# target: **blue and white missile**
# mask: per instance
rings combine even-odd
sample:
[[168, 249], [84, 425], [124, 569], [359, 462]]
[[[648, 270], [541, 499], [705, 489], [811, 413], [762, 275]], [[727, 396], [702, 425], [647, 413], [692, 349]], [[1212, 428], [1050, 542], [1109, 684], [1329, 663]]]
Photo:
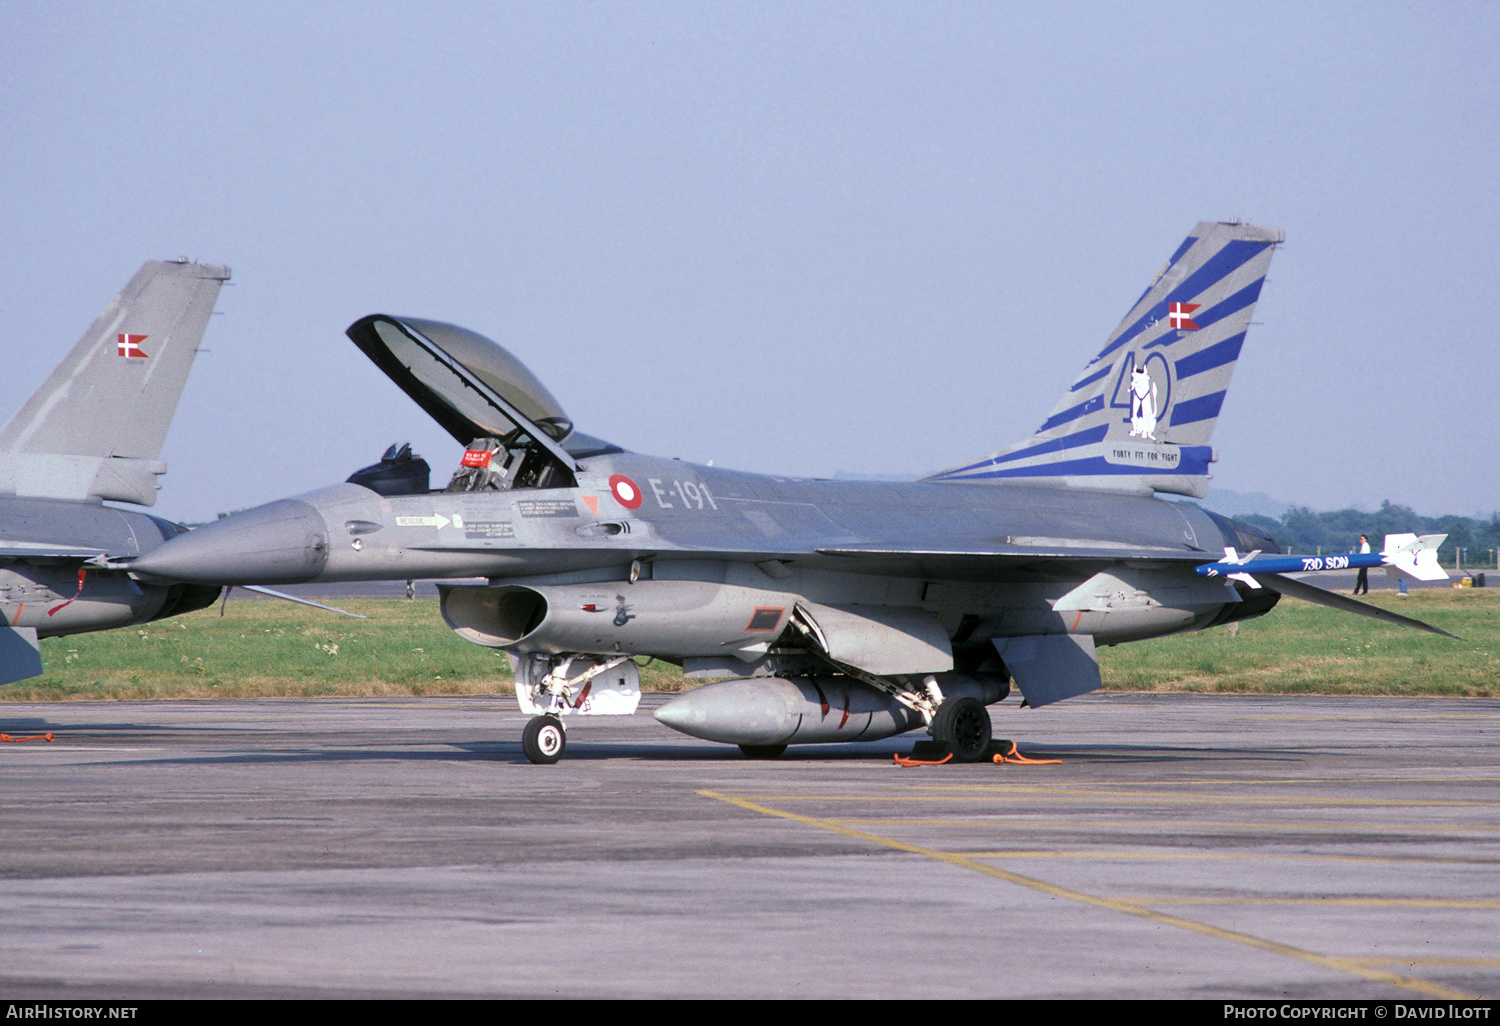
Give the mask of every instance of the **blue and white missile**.
[[1275, 554], [1262, 556], [1258, 550], [1241, 557], [1232, 547], [1226, 547], [1224, 560], [1197, 566], [1194, 571], [1201, 577], [1225, 576], [1258, 588], [1262, 585], [1253, 578], [1255, 574], [1282, 574], [1383, 567], [1390, 571], [1421, 581], [1447, 580], [1447, 573], [1437, 564], [1437, 548], [1446, 538], [1446, 534], [1418, 536], [1408, 533], [1386, 535], [1382, 552], [1304, 556]]

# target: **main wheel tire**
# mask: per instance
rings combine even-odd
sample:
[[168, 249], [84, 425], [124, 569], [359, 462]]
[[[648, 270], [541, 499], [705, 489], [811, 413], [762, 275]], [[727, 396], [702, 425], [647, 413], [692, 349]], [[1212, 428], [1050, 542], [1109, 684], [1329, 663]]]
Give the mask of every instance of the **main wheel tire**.
[[566, 748], [566, 735], [561, 719], [552, 715], [541, 715], [529, 720], [523, 732], [522, 743], [524, 752], [529, 761], [535, 764], [554, 764], [561, 758]]
[[951, 753], [955, 762], [968, 763], [981, 761], [990, 745], [992, 728], [988, 712], [982, 702], [972, 696], [955, 696], [947, 699], [940, 705], [932, 725], [932, 737]]
[[772, 744], [764, 745], [742, 744], [738, 747], [747, 758], [756, 759], [774, 759], [786, 752], [787, 744]]

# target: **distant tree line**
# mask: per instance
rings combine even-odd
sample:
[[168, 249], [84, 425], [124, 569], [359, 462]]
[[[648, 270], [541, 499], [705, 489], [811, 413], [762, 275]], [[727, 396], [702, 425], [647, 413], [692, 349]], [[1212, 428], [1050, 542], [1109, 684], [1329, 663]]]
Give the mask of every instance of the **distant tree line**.
[[1293, 553], [1343, 553], [1357, 550], [1359, 534], [1368, 534], [1373, 551], [1379, 551], [1387, 533], [1446, 534], [1447, 538], [1439, 548], [1440, 563], [1453, 567], [1459, 550], [1463, 550], [1462, 566], [1483, 569], [1496, 567], [1496, 550], [1500, 548], [1500, 512], [1492, 513], [1487, 520], [1457, 516], [1422, 517], [1409, 508], [1386, 501], [1373, 513], [1349, 509], [1331, 512], [1316, 512], [1306, 507], [1293, 506], [1279, 519], [1257, 514], [1236, 515], [1235, 519], [1256, 526], [1274, 538], [1285, 551]]

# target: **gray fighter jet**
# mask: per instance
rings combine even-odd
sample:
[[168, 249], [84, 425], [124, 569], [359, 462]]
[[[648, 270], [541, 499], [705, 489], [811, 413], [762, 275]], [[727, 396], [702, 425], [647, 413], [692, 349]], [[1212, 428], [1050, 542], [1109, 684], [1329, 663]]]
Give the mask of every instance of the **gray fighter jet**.
[[[638, 455], [579, 432], [551, 394], [509, 352], [464, 328], [410, 317], [369, 315], [347, 329], [353, 342], [467, 449], [448, 487], [431, 490], [428, 465], [398, 445], [344, 483], [231, 516], [167, 543], [132, 564], [141, 580], [217, 585], [412, 578], [486, 578], [440, 586], [442, 616], [461, 637], [511, 654], [521, 708], [533, 714], [522, 740], [533, 762], [554, 762], [565, 750], [565, 716], [633, 712], [640, 696], [634, 656], [677, 662], [695, 678], [728, 678], [674, 698], [656, 713], [662, 723], [700, 738], [739, 745], [750, 756], [775, 756], [791, 744], [871, 740], [926, 727], [937, 747], [961, 761], [984, 758], [992, 744], [988, 705], [1005, 698], [1013, 681], [1034, 708], [1099, 687], [1095, 647], [1196, 630], [1264, 614], [1300, 583], [1274, 573], [1203, 576], [1195, 569], [1235, 553], [1281, 551], [1258, 530], [1167, 496], [1203, 497], [1213, 452], [1209, 444], [1279, 233], [1238, 223], [1199, 223], [1030, 439], [915, 483], [873, 483], [768, 477]], [[1341, 608], [1423, 626], [1301, 583]]]
[[0, 684], [42, 673], [38, 639], [136, 624], [211, 605], [220, 588], [190, 583], [149, 584], [107, 564], [147, 552], [185, 530], [161, 518], [103, 505], [106, 500], [153, 506], [164, 464], [159, 461], [162, 445], [228, 268], [180, 262], [146, 262], [32, 396], [0, 431], [0, 666]]

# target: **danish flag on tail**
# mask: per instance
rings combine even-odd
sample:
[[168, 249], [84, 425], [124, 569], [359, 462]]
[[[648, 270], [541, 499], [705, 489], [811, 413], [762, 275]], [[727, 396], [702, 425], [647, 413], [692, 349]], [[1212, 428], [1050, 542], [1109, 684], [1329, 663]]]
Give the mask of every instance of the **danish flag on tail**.
[[121, 357], [145, 358], [149, 356], [140, 348], [140, 344], [150, 336], [141, 334], [128, 334], [122, 333], [117, 335], [117, 353]]
[[1172, 302], [1169, 307], [1169, 320], [1171, 329], [1199, 330], [1199, 325], [1191, 320], [1191, 316], [1202, 304], [1180, 302]]

